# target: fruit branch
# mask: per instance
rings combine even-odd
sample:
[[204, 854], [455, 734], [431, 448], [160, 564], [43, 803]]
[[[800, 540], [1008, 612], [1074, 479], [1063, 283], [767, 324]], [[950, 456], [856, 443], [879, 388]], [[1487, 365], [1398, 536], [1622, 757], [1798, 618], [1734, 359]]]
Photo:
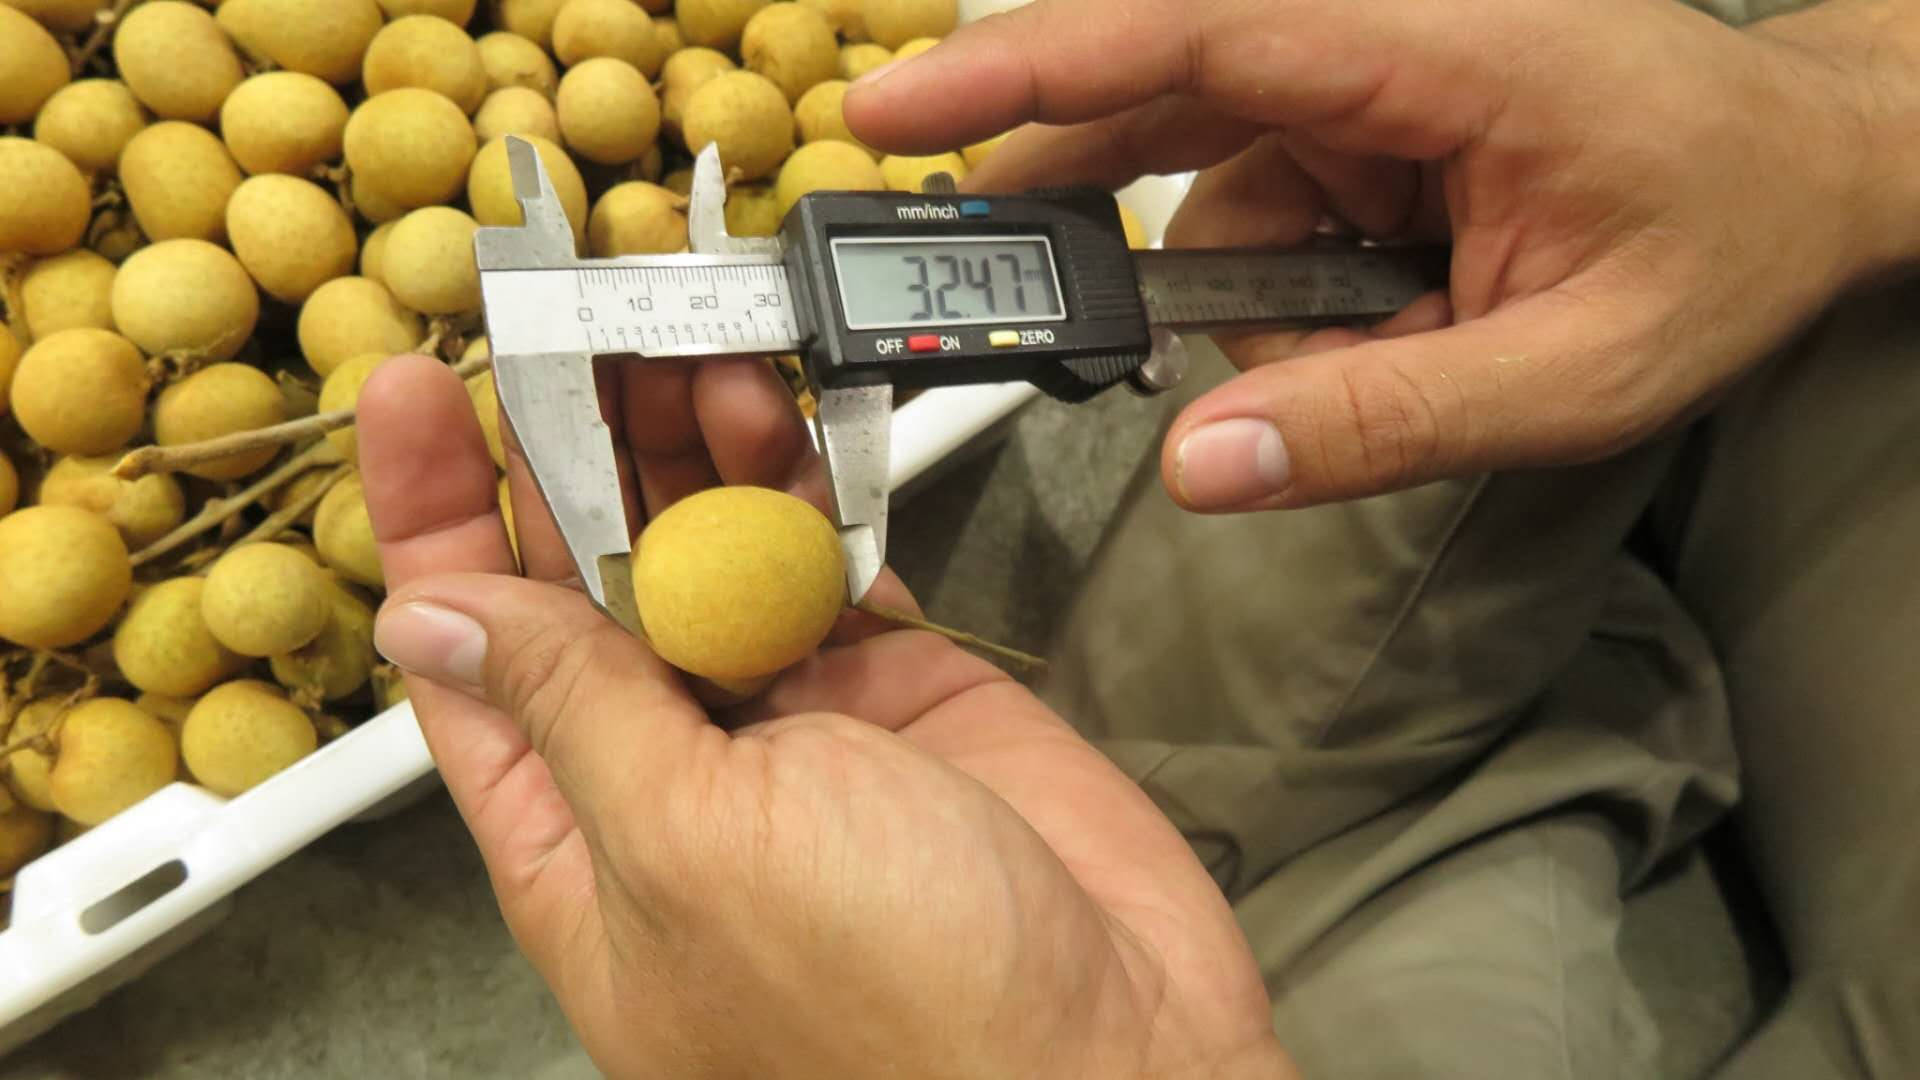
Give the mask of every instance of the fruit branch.
[[864, 600], [855, 606], [857, 610], [907, 628], [931, 632], [945, 637], [959, 644], [983, 651], [1031, 671], [1044, 671], [1048, 663], [1038, 656], [989, 641], [969, 633], [940, 625], [904, 612], [879, 606], [869, 601]]
[[354, 472], [354, 465], [341, 464], [322, 483], [276, 510], [252, 530], [238, 538], [229, 547], [235, 547], [254, 542], [271, 541], [322, 500], [327, 493]]
[[233, 496], [211, 500], [192, 518], [131, 557], [132, 566], [138, 567], [178, 547], [199, 534], [219, 526], [268, 494], [315, 466], [338, 463], [340, 454], [329, 442], [321, 441], [292, 458], [260, 480]]
[[96, 25], [74, 56], [71, 69], [76, 76], [82, 73], [87, 64], [110, 40], [115, 28], [129, 9], [142, 0], [117, 0], [111, 10], [98, 12], [95, 17]]

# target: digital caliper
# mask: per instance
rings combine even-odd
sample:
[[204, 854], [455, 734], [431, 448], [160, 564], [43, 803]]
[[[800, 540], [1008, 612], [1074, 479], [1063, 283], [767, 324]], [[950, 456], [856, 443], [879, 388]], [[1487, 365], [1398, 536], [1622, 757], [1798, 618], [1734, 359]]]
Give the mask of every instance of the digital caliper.
[[801, 198], [775, 238], [731, 238], [724, 226], [725, 187], [715, 146], [698, 155], [688, 209], [690, 254], [579, 258], [571, 225], [531, 143], [509, 136], [507, 157], [524, 224], [477, 231], [475, 244], [498, 395], [535, 480], [596, 606], [639, 634], [628, 568], [630, 542], [613, 445], [599, 406], [593, 359], [604, 356], [683, 361], [743, 355], [800, 354], [816, 401], [815, 425], [846, 561], [850, 603], [862, 599], [886, 561], [890, 420], [895, 388], [1026, 381], [1061, 401], [1083, 401], [1120, 382], [1146, 394], [1170, 389], [1185, 370], [1175, 331], [1248, 330], [1368, 322], [1391, 314], [1445, 281], [1444, 251], [1360, 246], [1287, 250], [1130, 251], [1113, 196], [1098, 190], [1065, 189], [993, 196], [957, 195], [949, 178], [937, 177], [923, 193], [819, 192]]

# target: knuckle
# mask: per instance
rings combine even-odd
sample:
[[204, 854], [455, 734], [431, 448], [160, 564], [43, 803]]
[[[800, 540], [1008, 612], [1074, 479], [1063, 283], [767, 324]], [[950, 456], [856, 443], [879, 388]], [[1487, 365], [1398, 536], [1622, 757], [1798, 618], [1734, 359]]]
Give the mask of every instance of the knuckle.
[[591, 689], [599, 673], [611, 670], [612, 658], [605, 656], [605, 632], [597, 630], [581, 633], [575, 628], [556, 625], [537, 628], [507, 650], [495, 678], [495, 700], [520, 721], [536, 751], [544, 755], [566, 715], [591, 703]]
[[1439, 409], [1422, 382], [1395, 363], [1341, 365], [1338, 373], [1339, 389], [1332, 435], [1335, 439], [1350, 442], [1353, 450], [1349, 460], [1334, 470], [1336, 481], [1349, 476], [1354, 485], [1370, 491], [1394, 490], [1416, 481], [1443, 462], [1444, 436]]

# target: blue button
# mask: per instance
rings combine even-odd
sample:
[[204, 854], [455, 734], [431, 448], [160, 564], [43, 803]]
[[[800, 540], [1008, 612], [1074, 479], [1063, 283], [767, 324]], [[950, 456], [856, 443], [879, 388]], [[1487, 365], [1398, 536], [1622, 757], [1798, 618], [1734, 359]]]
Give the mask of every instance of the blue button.
[[990, 215], [990, 203], [984, 200], [972, 200], [961, 203], [960, 212], [963, 217], [985, 217]]

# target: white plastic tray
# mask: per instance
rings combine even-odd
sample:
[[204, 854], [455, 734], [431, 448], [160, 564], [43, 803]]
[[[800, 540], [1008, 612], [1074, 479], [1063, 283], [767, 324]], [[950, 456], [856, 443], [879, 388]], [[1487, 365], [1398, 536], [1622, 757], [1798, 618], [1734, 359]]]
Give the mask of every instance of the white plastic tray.
[[[0, 935], [0, 1055], [5, 1055], [66, 1016], [88, 1007], [214, 926], [229, 911], [233, 891], [328, 831], [350, 821], [375, 819], [415, 801], [439, 783], [410, 706], [402, 705], [379, 715], [243, 796], [228, 801], [190, 784], [175, 783], [22, 869], [15, 883], [11, 927]], [[896, 411], [892, 433], [892, 490], [897, 491], [984, 434], [1037, 396], [1034, 388], [1021, 384], [949, 388], [926, 392]], [[1189, 178], [1149, 178], [1120, 193], [1153, 237], [1159, 237]], [[963, 17], [975, 18], [1020, 0], [962, 0]]]

